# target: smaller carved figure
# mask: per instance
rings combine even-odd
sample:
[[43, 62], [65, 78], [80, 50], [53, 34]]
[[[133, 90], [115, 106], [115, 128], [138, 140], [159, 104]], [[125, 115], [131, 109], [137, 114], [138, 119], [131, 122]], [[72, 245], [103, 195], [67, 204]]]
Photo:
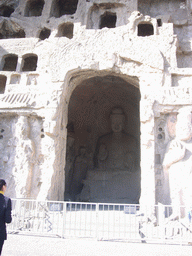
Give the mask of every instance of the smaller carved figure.
[[76, 197], [81, 191], [83, 187], [83, 181], [86, 177], [88, 166], [88, 159], [86, 155], [86, 148], [82, 146], [82, 147], [79, 148], [79, 153], [77, 157], [75, 159], [73, 169], [73, 173], [71, 187], [71, 193], [74, 201], [76, 198]]
[[142, 15], [139, 11], [136, 11], [132, 12], [130, 17], [129, 18], [129, 26], [130, 32], [134, 33], [136, 29], [136, 25], [139, 20], [143, 19], [143, 13]]
[[35, 152], [34, 145], [33, 141], [29, 139], [29, 132], [30, 128], [28, 122], [28, 117], [24, 116], [19, 116], [18, 119], [16, 126], [16, 130], [15, 134], [18, 139], [18, 141], [16, 147], [15, 167], [15, 171], [14, 174], [15, 180], [18, 185], [16, 191], [16, 196], [19, 197], [23, 196], [28, 197], [30, 196], [31, 188], [31, 183], [33, 174], [33, 170], [35, 159]]
[[70, 187], [72, 176], [72, 171], [74, 159], [75, 155], [74, 157], [74, 138], [69, 136], [68, 135], [67, 142], [66, 155], [66, 159], [65, 176], [65, 193], [69, 193], [70, 189]]
[[65, 192], [64, 197], [66, 201], [71, 200], [70, 195], [70, 191], [72, 179], [73, 171], [73, 167], [75, 156], [75, 152], [74, 141], [75, 143], [74, 135], [75, 137], [74, 131], [74, 127], [73, 123], [72, 123], [67, 126], [68, 137], [67, 135], [67, 139], [66, 156], [65, 174]]
[[[167, 182], [165, 182], [169, 188], [171, 203], [173, 206], [173, 215], [176, 216], [180, 215], [179, 211], [179, 207], [183, 205], [187, 206], [186, 205], [190, 203], [190, 198], [189, 200], [191, 194], [188, 182], [190, 180], [192, 168], [192, 141], [191, 108], [184, 108], [179, 111], [177, 116], [177, 120], [175, 132], [175, 137], [168, 144], [163, 163], [164, 169], [164, 175]], [[183, 212], [181, 216], [184, 216]]]

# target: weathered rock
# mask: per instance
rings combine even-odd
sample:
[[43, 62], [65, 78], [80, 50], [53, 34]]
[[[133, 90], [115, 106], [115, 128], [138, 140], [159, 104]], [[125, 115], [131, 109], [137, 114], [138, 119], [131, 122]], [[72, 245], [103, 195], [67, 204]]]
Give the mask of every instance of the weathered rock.
[[[25, 197], [58, 200], [71, 199], [74, 190], [76, 200], [91, 200], [100, 201], [103, 196], [105, 201], [122, 202], [138, 202], [138, 196], [140, 204], [171, 203], [172, 192], [168, 191], [169, 183], [176, 187], [178, 181], [175, 177], [174, 170], [177, 164], [177, 178], [186, 169], [180, 188], [186, 196], [191, 178], [190, 159], [190, 115], [185, 116], [181, 114], [192, 107], [191, 87], [192, 77], [192, 36], [191, 1], [184, 2], [171, 0], [167, 1], [128, 0], [116, 1], [77, 0], [71, 1], [40, 0], [30, 1], [4, 1], [0, 2], [0, 111], [0, 176], [6, 179], [9, 187], [8, 194], [13, 197]], [[109, 167], [112, 162], [111, 154], [106, 154], [106, 159], [103, 163], [103, 171], [96, 169], [93, 161], [97, 143], [102, 136], [111, 132], [109, 115], [114, 107], [122, 108], [126, 116], [124, 132], [139, 142], [136, 156], [138, 168], [134, 173], [129, 173], [131, 162], [122, 160], [128, 167], [114, 174], [109, 174]], [[118, 145], [122, 156], [128, 146], [119, 141]], [[190, 203], [191, 194], [183, 199], [185, 205]], [[172, 153], [178, 144], [182, 154]], [[91, 189], [83, 185], [93, 181], [94, 185]], [[20, 127], [28, 132], [24, 138]], [[172, 159], [171, 163], [166, 164], [167, 159]], [[173, 178], [168, 180], [169, 171]], [[187, 123], [185, 131], [183, 125]], [[73, 180], [77, 181], [71, 186]], [[131, 201], [127, 198], [137, 199]], [[112, 194], [111, 188], [115, 188]]]
[[14, 21], [5, 19], [6, 20], [3, 20], [0, 24], [0, 39], [15, 38], [23, 38], [25, 37], [25, 33], [21, 26], [20, 26], [16, 23]]

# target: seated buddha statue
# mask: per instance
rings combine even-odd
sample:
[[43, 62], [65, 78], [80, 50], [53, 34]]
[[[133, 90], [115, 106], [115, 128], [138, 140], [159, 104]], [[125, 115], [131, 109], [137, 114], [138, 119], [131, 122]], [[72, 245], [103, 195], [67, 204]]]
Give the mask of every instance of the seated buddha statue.
[[98, 140], [95, 153], [94, 161], [95, 167], [101, 170], [110, 172], [117, 171], [122, 171], [133, 172], [136, 166], [138, 150], [137, 143], [136, 139], [132, 136], [123, 131], [124, 125], [125, 117], [123, 112], [121, 108], [116, 108], [112, 110], [110, 117], [111, 125], [111, 132], [100, 137]]
[[139, 156], [139, 148], [137, 144], [137, 140], [132, 136], [127, 134], [124, 130], [124, 126], [125, 116], [121, 108], [114, 108], [110, 114], [111, 128], [111, 132], [100, 137], [97, 142], [94, 157], [94, 168], [87, 171], [86, 179], [84, 181], [84, 186], [80, 196], [81, 201], [85, 201], [111, 203], [138, 203], [140, 195], [140, 179]]

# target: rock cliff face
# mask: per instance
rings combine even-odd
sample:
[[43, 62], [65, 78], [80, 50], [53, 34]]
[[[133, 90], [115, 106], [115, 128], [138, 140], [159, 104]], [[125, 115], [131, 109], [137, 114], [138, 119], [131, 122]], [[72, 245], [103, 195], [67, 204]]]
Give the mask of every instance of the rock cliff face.
[[[91, 188], [87, 185], [83, 200], [93, 200], [89, 193], [94, 194], [93, 187], [98, 191], [97, 181], [90, 180], [90, 173], [99, 180], [100, 187], [104, 186], [103, 192], [112, 183], [115, 188], [121, 187], [123, 176], [117, 170], [117, 176], [113, 180], [102, 178], [111, 171], [105, 166], [100, 178], [94, 163], [94, 157], [98, 140], [104, 135], [111, 133], [110, 112], [117, 107], [122, 109], [125, 117], [125, 123], [123, 131], [133, 137], [138, 145], [135, 163], [137, 167], [134, 172], [136, 184], [124, 184], [126, 190], [142, 204], [171, 203], [176, 204], [182, 190], [185, 198], [178, 202], [188, 204], [192, 198], [189, 186], [192, 175], [191, 170], [191, 136], [180, 135], [191, 129], [191, 115], [192, 99], [191, 95], [192, 73], [192, 4], [190, 0], [183, 1], [177, 0], [162, 1], [132, 0], [106, 1], [98, 0], [60, 1], [52, 0], [3, 0], [0, 4], [0, 159], [0, 176], [6, 179], [9, 187], [9, 196], [16, 197], [58, 200], [71, 199], [76, 200], [82, 199], [83, 188], [88, 178]], [[179, 192], [175, 187], [178, 181], [175, 176], [184, 178]], [[77, 175], [80, 191], [73, 193], [75, 181]], [[127, 203], [126, 198], [119, 198], [119, 202]], [[175, 175], [174, 169], [177, 164], [179, 169]], [[188, 115], [180, 114], [187, 109]], [[104, 201], [111, 200], [109, 194]], [[107, 149], [104, 157], [109, 157]], [[121, 151], [125, 148], [122, 142]], [[185, 124], [187, 128], [183, 127], [180, 123]]]

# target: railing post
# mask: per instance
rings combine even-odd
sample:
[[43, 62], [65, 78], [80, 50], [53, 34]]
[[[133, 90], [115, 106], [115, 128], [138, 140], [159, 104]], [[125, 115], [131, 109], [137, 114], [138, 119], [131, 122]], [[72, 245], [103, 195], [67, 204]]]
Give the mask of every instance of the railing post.
[[100, 204], [96, 203], [96, 239], [99, 240], [99, 205]]
[[160, 229], [160, 237], [163, 241], [165, 238], [165, 206], [163, 204], [159, 203], [158, 204], [158, 221]]
[[180, 245], [182, 245], [183, 233], [183, 229], [181, 225], [181, 221], [183, 210], [183, 208], [180, 204], [178, 208], [180, 209], [178, 209], [179, 211], [179, 221], [180, 225], [179, 226], [180, 240]]
[[66, 237], [65, 236], [66, 221], [66, 211], [67, 213], [66, 209], [67, 203], [65, 202], [63, 202], [63, 216], [62, 220], [63, 218], [62, 232], [62, 238]]

